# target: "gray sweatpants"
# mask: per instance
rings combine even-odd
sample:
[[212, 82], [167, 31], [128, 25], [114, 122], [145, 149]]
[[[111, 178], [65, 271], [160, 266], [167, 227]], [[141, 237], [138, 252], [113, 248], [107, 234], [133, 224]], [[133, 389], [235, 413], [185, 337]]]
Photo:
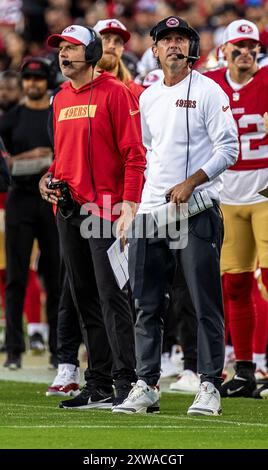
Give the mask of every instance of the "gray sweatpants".
[[[129, 261], [130, 281], [134, 296], [139, 302], [139, 311], [135, 327], [135, 334], [137, 369], [137, 376], [150, 385], [155, 385], [160, 377], [160, 372], [163, 330], [163, 317], [165, 305], [165, 295], [168, 284], [172, 282], [176, 266], [183, 272], [197, 316], [198, 324], [198, 371], [201, 375], [201, 381], [210, 381], [218, 388], [221, 383], [221, 376], [224, 360], [224, 317], [220, 270], [220, 254], [223, 237], [223, 221], [217, 203], [213, 207], [189, 219], [188, 244], [184, 249], [170, 249], [170, 238], [134, 238], [130, 240]], [[143, 215], [138, 215], [135, 224], [142, 224]]]

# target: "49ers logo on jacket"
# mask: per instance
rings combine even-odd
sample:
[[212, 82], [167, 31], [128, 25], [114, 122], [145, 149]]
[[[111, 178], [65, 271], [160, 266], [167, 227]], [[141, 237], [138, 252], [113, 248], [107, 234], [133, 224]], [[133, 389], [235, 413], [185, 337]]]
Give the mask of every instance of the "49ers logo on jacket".
[[61, 109], [59, 116], [58, 121], [68, 120], [75, 119], [86, 118], [90, 117], [93, 118], [95, 117], [97, 105], [82, 105], [78, 106], [74, 106]]
[[178, 99], [175, 104], [177, 108], [178, 107], [191, 108], [196, 108], [196, 100], [190, 100], [182, 99]]

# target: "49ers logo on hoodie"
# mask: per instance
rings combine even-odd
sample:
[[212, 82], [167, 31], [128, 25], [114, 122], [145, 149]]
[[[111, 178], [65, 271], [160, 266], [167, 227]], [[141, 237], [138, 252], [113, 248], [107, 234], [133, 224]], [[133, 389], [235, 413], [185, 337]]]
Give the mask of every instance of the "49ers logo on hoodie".
[[74, 119], [87, 118], [89, 117], [94, 118], [96, 113], [97, 105], [81, 105], [77, 106], [74, 106], [61, 109], [59, 116], [58, 121], [69, 120]]

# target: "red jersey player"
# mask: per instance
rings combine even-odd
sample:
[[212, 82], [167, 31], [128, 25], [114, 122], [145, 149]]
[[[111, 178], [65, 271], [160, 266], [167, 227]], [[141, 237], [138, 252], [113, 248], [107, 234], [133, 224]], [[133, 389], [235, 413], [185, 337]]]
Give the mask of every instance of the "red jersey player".
[[233, 115], [237, 123], [240, 143], [240, 151], [237, 163], [223, 174], [224, 186], [222, 193], [222, 206], [225, 222], [225, 235], [222, 253], [222, 271], [224, 275], [224, 292], [229, 308], [230, 330], [236, 357], [236, 372], [233, 378], [221, 386], [221, 395], [233, 397], [240, 396], [250, 397], [256, 386], [254, 374], [255, 365], [252, 360], [255, 316], [252, 297], [253, 274], [258, 257], [264, 287], [268, 288], [268, 201], [257, 192], [267, 186], [268, 176], [268, 135], [265, 130], [263, 116], [268, 108], [268, 66], [258, 70], [256, 59], [260, 49], [258, 28], [253, 22], [242, 19], [231, 22], [224, 31], [222, 51], [227, 62], [227, 67], [206, 74], [220, 85], [229, 97]]

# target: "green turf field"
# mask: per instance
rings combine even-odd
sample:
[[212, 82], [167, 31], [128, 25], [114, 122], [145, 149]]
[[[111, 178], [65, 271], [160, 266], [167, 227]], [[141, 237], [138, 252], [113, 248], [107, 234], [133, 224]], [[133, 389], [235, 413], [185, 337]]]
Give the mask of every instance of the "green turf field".
[[0, 381], [0, 445], [2, 449], [10, 448], [43, 449], [41, 448], [60, 449], [96, 449], [100, 448], [135, 449], [174, 449], [231, 448], [268, 449], [268, 400], [240, 399], [225, 399], [222, 404], [224, 412], [221, 417], [187, 417], [186, 410], [193, 400], [193, 396], [163, 393], [161, 400], [161, 414], [155, 415], [122, 415], [114, 414], [110, 411], [94, 410], [83, 411], [58, 409], [57, 405], [60, 400], [56, 397], [45, 397], [45, 391], [48, 385]]

